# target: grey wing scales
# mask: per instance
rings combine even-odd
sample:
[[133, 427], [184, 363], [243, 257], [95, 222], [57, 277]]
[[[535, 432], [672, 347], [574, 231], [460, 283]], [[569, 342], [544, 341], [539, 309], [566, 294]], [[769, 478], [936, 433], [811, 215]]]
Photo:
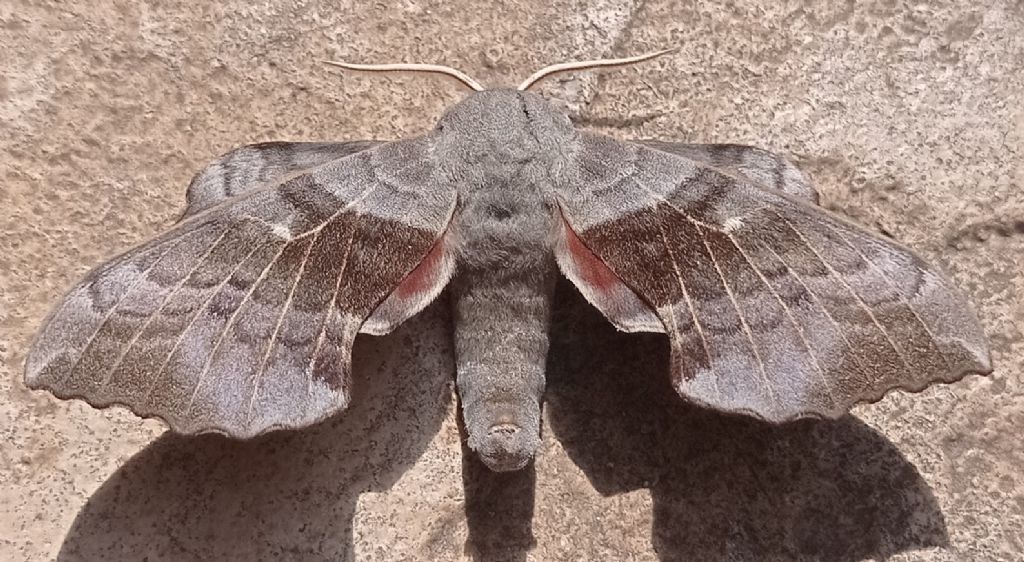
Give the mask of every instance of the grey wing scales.
[[585, 246], [655, 311], [664, 324], [671, 342], [673, 379], [679, 393], [695, 402], [776, 422], [802, 417], [837, 417], [857, 402], [876, 400], [892, 388], [919, 390], [934, 381], [955, 381], [970, 372], [986, 373], [991, 370], [987, 343], [973, 309], [951, 282], [911, 251], [784, 192], [751, 183], [697, 159], [583, 133], [576, 162], [554, 188], [566, 223]]
[[803, 198], [815, 204], [819, 202], [818, 192], [798, 168], [782, 156], [756, 147], [733, 144], [697, 144], [677, 143], [652, 140], [643, 140], [639, 144], [686, 158], [699, 165], [713, 168], [722, 173], [758, 187], [778, 190], [790, 195]]
[[[580, 290], [584, 297], [604, 314], [618, 329], [629, 332], [665, 332], [665, 326], [654, 311], [592, 252], [587, 247], [563, 221], [555, 237], [555, 255], [561, 270]], [[806, 178], [795, 166], [779, 155], [754, 147], [729, 144], [691, 144], [646, 140], [639, 144], [688, 159], [695, 165], [712, 168], [725, 175], [764, 189], [773, 189], [817, 203], [818, 193]]]
[[161, 235], [95, 269], [66, 295], [38, 334], [26, 361], [26, 383], [33, 388], [44, 388], [63, 398], [83, 398], [94, 406], [124, 404], [140, 415], [162, 417], [177, 431], [188, 433], [213, 431], [246, 438], [271, 429], [307, 426], [345, 407], [349, 399], [350, 349], [361, 324], [421, 263], [444, 233], [454, 208], [455, 194], [449, 186], [437, 185], [426, 143], [413, 140], [386, 144], [299, 174], [274, 186], [237, 197], [186, 220]]
[[364, 141], [336, 142], [267, 142], [248, 145], [234, 149], [209, 164], [194, 176], [186, 192], [187, 209], [181, 218], [186, 218], [228, 199], [274, 184], [292, 175], [326, 163], [380, 145], [381, 141]]

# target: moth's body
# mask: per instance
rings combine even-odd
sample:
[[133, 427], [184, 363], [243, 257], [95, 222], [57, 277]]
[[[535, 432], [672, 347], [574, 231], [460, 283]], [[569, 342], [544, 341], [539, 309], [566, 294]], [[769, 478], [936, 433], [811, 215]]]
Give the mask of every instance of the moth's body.
[[576, 130], [565, 115], [538, 96], [508, 89], [474, 93], [447, 112], [434, 130], [421, 137], [393, 142], [271, 143], [239, 148], [206, 167], [190, 184], [186, 216], [173, 229], [102, 265], [72, 290], [48, 319], [26, 360], [26, 382], [64, 397], [84, 397], [94, 405], [126, 404], [140, 415], [159, 416], [181, 433], [214, 431], [245, 438], [275, 429], [305, 427], [345, 408], [349, 401], [350, 350], [357, 333], [385, 334], [420, 310], [449, 285], [454, 315], [457, 383], [471, 446], [493, 470], [512, 470], [527, 464], [537, 450], [554, 281], [561, 272], [620, 330], [667, 333], [673, 385], [680, 395], [698, 404], [779, 423], [801, 417], [838, 417], [857, 402], [875, 400], [892, 388], [913, 389], [991, 370], [985, 338], [970, 306], [950, 282], [907, 249], [820, 210], [814, 189], [786, 159], [752, 147], [621, 141]]
[[555, 134], [573, 134], [571, 127], [559, 132], [547, 121], [531, 121], [527, 108], [538, 103], [534, 96], [509, 89], [478, 94], [470, 102], [501, 108], [496, 112], [483, 113], [470, 110], [469, 115], [486, 117], [466, 123], [456, 108], [442, 123], [441, 133], [453, 136], [436, 140], [457, 155], [447, 167], [460, 198], [449, 230], [457, 264], [450, 288], [454, 317], [458, 389], [471, 446], [495, 470], [519, 469], [531, 459], [539, 443], [541, 401], [544, 389], [549, 324], [555, 283], [558, 272], [552, 248], [556, 206], [550, 195], [552, 155], [545, 153], [538, 137]]

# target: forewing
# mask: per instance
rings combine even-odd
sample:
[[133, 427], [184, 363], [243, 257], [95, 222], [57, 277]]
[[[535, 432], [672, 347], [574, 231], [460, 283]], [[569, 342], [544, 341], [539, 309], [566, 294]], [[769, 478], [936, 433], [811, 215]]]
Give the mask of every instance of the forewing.
[[[620, 330], [630, 332], [664, 332], [665, 328], [655, 311], [588, 248], [563, 220], [556, 229], [554, 250], [560, 269], [577, 287], [588, 301], [597, 308]], [[817, 204], [818, 193], [802, 173], [782, 156], [755, 147], [731, 144], [691, 144], [646, 140], [640, 144], [685, 158], [700, 166], [712, 168], [739, 181], [764, 188], [775, 189]]]
[[214, 431], [245, 438], [271, 429], [307, 426], [345, 407], [349, 398], [350, 349], [360, 326], [389, 295], [409, 278], [442, 236], [455, 206], [453, 188], [437, 184], [426, 142], [414, 140], [386, 144], [315, 168], [282, 182], [227, 201], [178, 224], [173, 229], [95, 269], [68, 294], [46, 322], [29, 353], [25, 380], [30, 387], [47, 389], [62, 398], [79, 397], [98, 407], [122, 403], [140, 415], [161, 417], [180, 433]]
[[673, 381], [682, 396], [720, 410], [744, 413], [775, 422], [802, 417], [837, 417], [857, 402], [876, 400], [892, 388], [919, 390], [935, 381], [953, 382], [969, 372], [986, 373], [991, 370], [986, 340], [971, 306], [947, 279], [906, 248], [872, 234], [802, 200], [773, 189], [759, 187], [696, 160], [584, 133], [572, 166], [557, 181], [556, 195], [567, 224], [587, 247], [657, 312], [671, 338]]
[[347, 142], [265, 142], [236, 148], [215, 160], [194, 176], [186, 192], [187, 208], [182, 218], [186, 218], [231, 198], [281, 182], [290, 176], [329, 162], [380, 145], [381, 141], [351, 141]]

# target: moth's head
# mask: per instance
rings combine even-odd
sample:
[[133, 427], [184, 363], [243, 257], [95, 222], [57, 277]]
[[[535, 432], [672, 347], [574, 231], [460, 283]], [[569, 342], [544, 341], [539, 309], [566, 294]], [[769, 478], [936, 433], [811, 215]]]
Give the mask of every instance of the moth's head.
[[465, 150], [476, 149], [497, 155], [504, 154], [513, 157], [524, 151], [529, 153], [520, 156], [527, 157], [554, 143], [560, 143], [575, 134], [572, 124], [565, 114], [538, 95], [510, 89], [495, 89], [472, 93], [445, 113], [436, 126], [436, 132], [453, 143], [465, 146]]

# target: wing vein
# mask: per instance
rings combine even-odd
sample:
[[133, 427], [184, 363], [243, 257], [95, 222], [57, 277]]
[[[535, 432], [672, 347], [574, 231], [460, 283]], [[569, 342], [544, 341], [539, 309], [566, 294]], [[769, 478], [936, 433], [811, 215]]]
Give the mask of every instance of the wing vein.
[[[683, 353], [683, 349], [680, 341], [679, 340], [679, 332], [678, 323], [675, 314], [675, 308], [672, 302], [667, 303], [669, 316], [672, 326], [672, 333], [670, 337], [671, 344], [675, 349], [672, 351], [677, 351], [681, 356]], [[710, 377], [712, 387], [717, 397], [724, 398], [716, 376]], [[707, 357], [709, 365], [710, 367], [710, 357]]]
[[316, 343], [312, 352], [306, 369], [307, 377], [307, 398], [311, 395], [315, 364], [317, 356], [322, 346], [326, 336], [327, 325], [332, 314], [335, 310], [338, 296], [343, 278], [346, 272], [350, 256], [356, 233], [356, 230], [353, 225], [348, 238], [343, 256], [343, 260], [338, 272], [335, 285], [332, 296], [322, 320]]
[[238, 307], [232, 314], [227, 324], [220, 334], [215, 345], [201, 372], [192, 396], [185, 411], [190, 411], [198, 394], [200, 386], [208, 371], [213, 359], [223, 343], [225, 336], [233, 326], [239, 312], [247, 303], [256, 288], [264, 279], [270, 268], [277, 262], [284, 250], [289, 244], [314, 233], [318, 233], [344, 213], [359, 203], [378, 187], [377, 183], [372, 185], [350, 202], [342, 206], [316, 227], [293, 238], [283, 245], [281, 249], [262, 272], [260, 276], [247, 293]]
[[296, 275], [292, 283], [267, 347], [258, 369], [253, 376], [253, 388], [247, 409], [247, 419], [251, 418], [253, 408], [258, 395], [260, 382], [265, 373], [265, 369], [276, 344], [279, 333], [294, 297], [295, 290], [303, 275], [311, 251], [319, 236], [319, 230], [312, 238], [308, 244]]
[[256, 246], [245, 256], [240, 261], [211, 293], [197, 309], [189, 321], [178, 334], [173, 345], [161, 363], [160, 367], [156, 371], [154, 376], [141, 401], [145, 402], [149, 397], [174, 354], [182, 342], [182, 336], [191, 328], [213, 300], [227, 284], [230, 280], [238, 271], [256, 252], [265, 247], [267, 243]]
[[251, 296], [266, 277], [271, 268], [275, 265], [280, 257], [291, 242], [284, 242], [277, 253], [264, 268], [258, 277], [252, 284], [241, 301], [232, 313], [224, 327], [220, 332], [212, 350], [211, 350], [197, 379], [190, 399], [185, 409], [186, 413], [190, 412], [198, 395], [202, 384], [226, 336], [231, 330], [240, 313], [248, 303]]
[[[379, 184], [373, 184], [365, 190], [356, 198], [341, 207], [318, 225], [308, 231], [296, 236], [293, 240], [301, 239], [312, 234], [319, 234], [327, 225], [331, 223], [344, 213], [350, 210], [366, 198], [379, 187]], [[356, 215], [360, 214], [356, 210]]]
[[[938, 340], [929, 326], [918, 313], [914, 307], [907, 299], [882, 268], [877, 265], [848, 240], [840, 231], [831, 225], [826, 223], [826, 226], [841, 240], [870, 266], [896, 294], [923, 328], [937, 349], [941, 349]], [[948, 369], [952, 370], [953, 367], [944, 353], [938, 353]]]
[[803, 234], [785, 217], [778, 213], [774, 213], [781, 221], [785, 223], [790, 230], [794, 232], [808, 250], [810, 250], [817, 258], [829, 271], [831, 276], [838, 280], [854, 297], [862, 309], [867, 313], [869, 317], [885, 338], [888, 343], [893, 350], [907, 369], [911, 367], [904, 354], [889, 334], [877, 319], [875, 315], [860, 296], [819, 252], [814, 248]]
[[774, 390], [766, 372], [764, 361], [761, 357], [751, 331], [743, 313], [721, 269], [717, 259], [700, 226], [694, 225], [709, 256], [713, 266], [739, 319], [742, 328], [752, 352], [758, 364], [762, 382], [770, 400], [776, 407], [781, 409], [781, 404]]
[[227, 234], [227, 230], [221, 233], [204, 254], [181, 280], [166, 294], [157, 308], [149, 314], [142, 326], [134, 333], [132, 338], [119, 355], [115, 362], [110, 366], [104, 376], [101, 386], [107, 386], [115, 372], [135, 344], [152, 322], [163, 310], [170, 301], [193, 276], [211, 255]]
[[804, 289], [825, 315], [833, 324], [847, 346], [853, 359], [864, 372], [868, 372], [860, 360], [852, 343], [842, 329], [841, 325], [828, 310], [824, 305], [818, 295], [807, 285], [803, 279], [788, 263], [783, 257], [770, 247], [766, 247], [772, 254], [786, 269], [793, 277]]
[[802, 327], [793, 314], [790, 306], [785, 303], [773, 286], [769, 283], [761, 270], [753, 261], [732, 234], [727, 232], [726, 236], [759, 278], [762, 283], [773, 296], [785, 312], [811, 358], [813, 364], [823, 383], [825, 391], [833, 403], [837, 404], [832, 383], [828, 379], [803, 331]]
[[[100, 324], [91, 334], [81, 352], [76, 358], [71, 367], [65, 371], [65, 375], [61, 377], [60, 384], [74, 373], [81, 361], [93, 344], [97, 336], [108, 323], [124, 301], [126, 297], [130, 294], [146, 279], [148, 275], [167, 255], [181, 244], [186, 236], [174, 240], [167, 240], [168, 248], [162, 252], [156, 260], [142, 271], [126, 290], [119, 295], [116, 301], [104, 317]], [[203, 230], [203, 228], [198, 228], [191, 233], [195, 233]]]
[[659, 221], [658, 228], [665, 248], [673, 265], [673, 269], [694, 323], [694, 326], [700, 336], [702, 344], [708, 364], [708, 368], [714, 375], [714, 367], [712, 364], [712, 356], [703, 330], [681, 274], [678, 263], [669, 243], [663, 226]]

